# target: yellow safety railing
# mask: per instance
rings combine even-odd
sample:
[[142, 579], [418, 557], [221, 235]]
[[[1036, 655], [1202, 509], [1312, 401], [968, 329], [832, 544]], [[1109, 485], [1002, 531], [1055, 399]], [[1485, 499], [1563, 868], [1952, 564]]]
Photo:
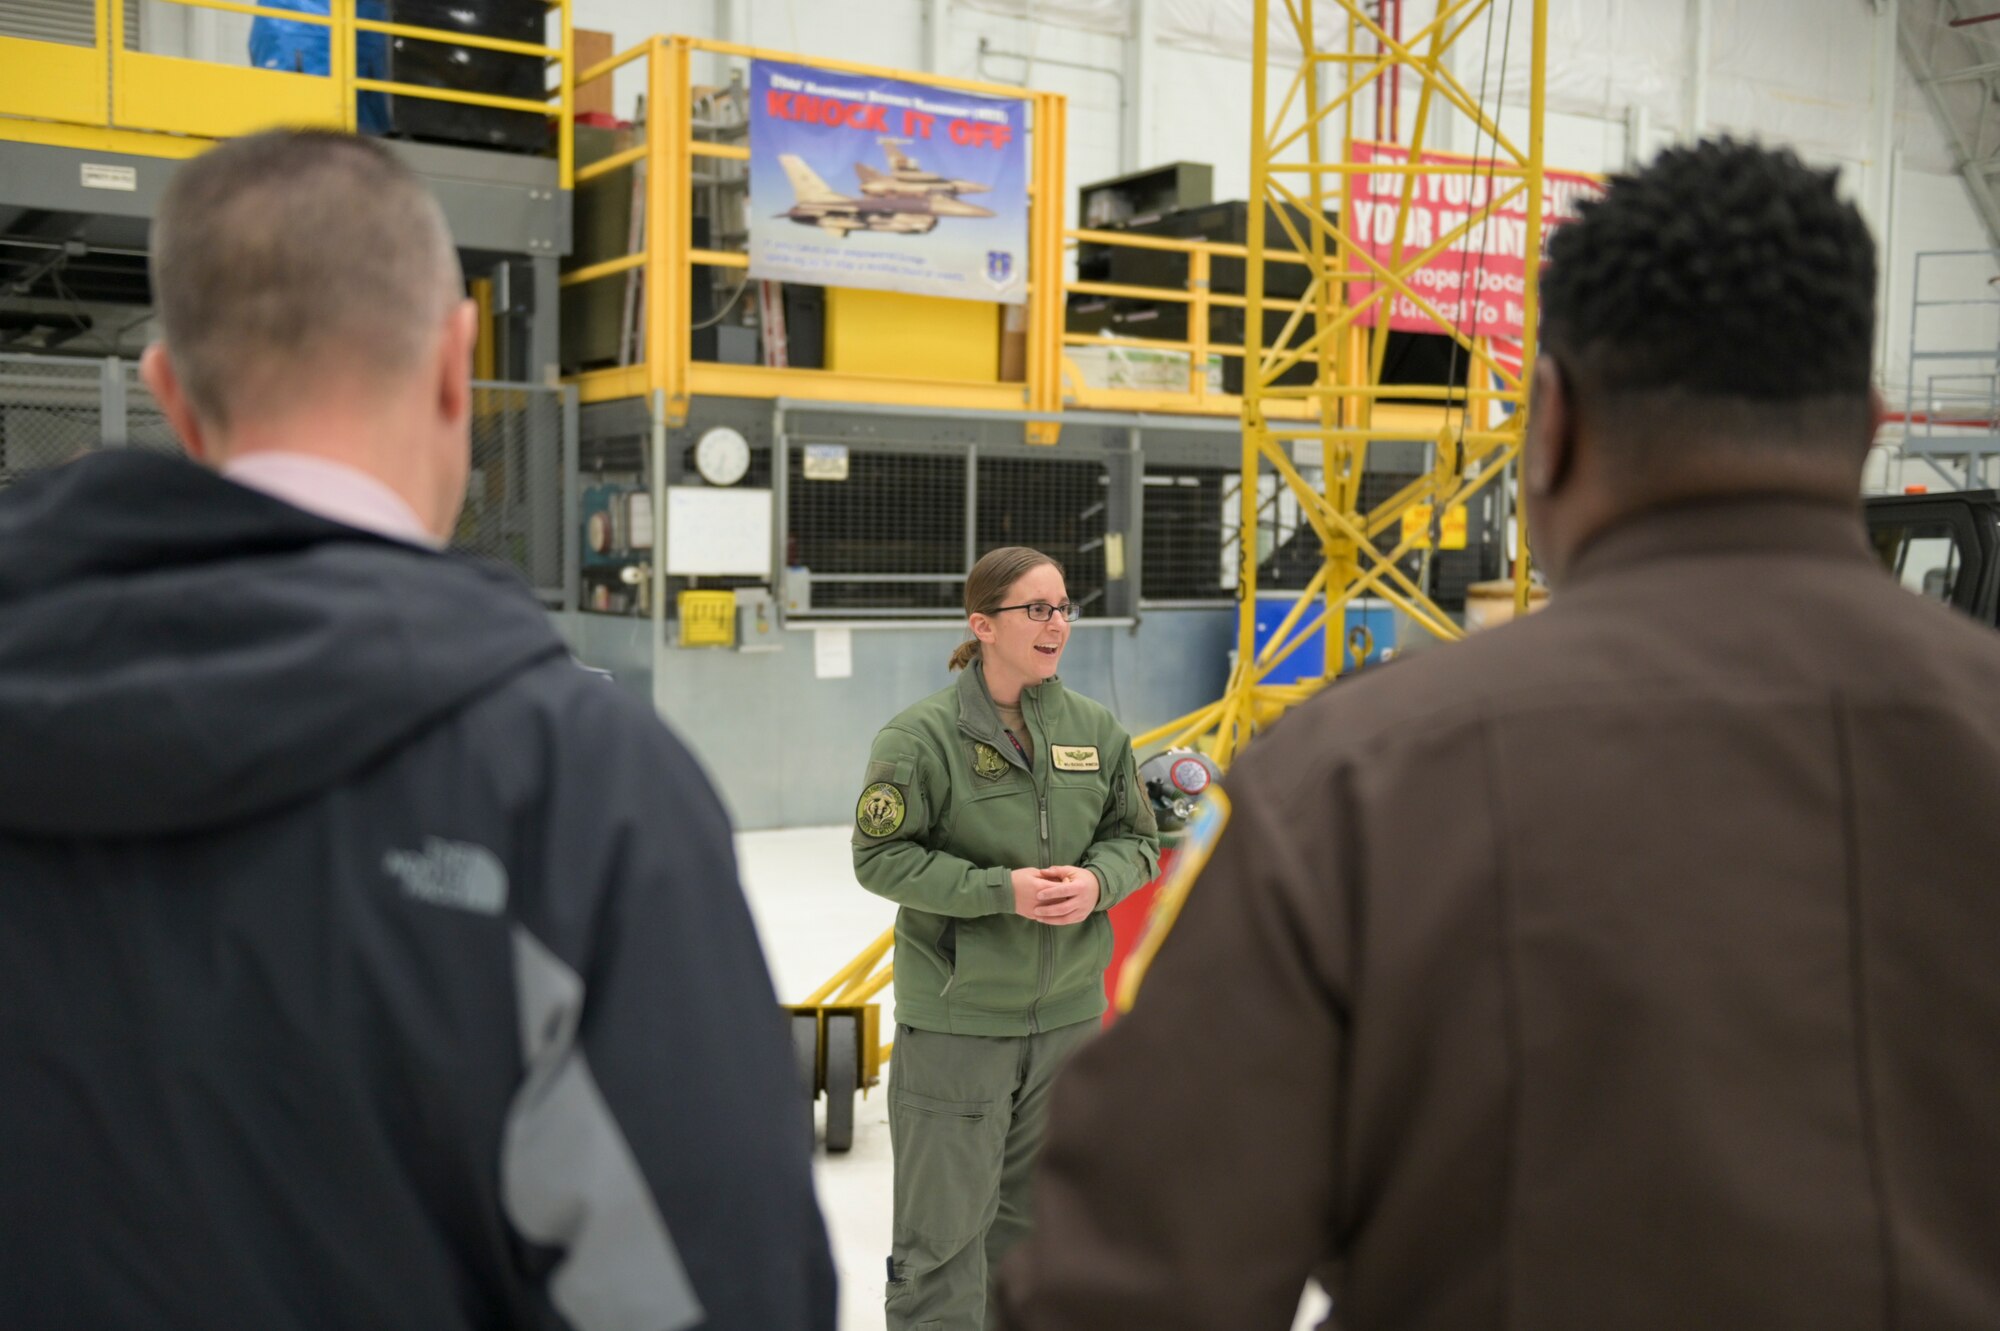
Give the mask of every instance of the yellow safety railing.
[[[1220, 308], [1249, 309], [1248, 295], [1213, 292], [1209, 276], [1217, 258], [1247, 259], [1246, 245], [1064, 228], [1063, 97], [1004, 86], [769, 51], [686, 36], [655, 36], [588, 68], [573, 71], [577, 87], [642, 63], [647, 112], [640, 142], [575, 170], [578, 185], [644, 167], [640, 248], [575, 266], [560, 279], [569, 288], [641, 272], [644, 318], [639, 351], [629, 364], [584, 371], [575, 378], [585, 402], [660, 395], [669, 424], [682, 423], [691, 396], [789, 397], [902, 405], [1060, 413], [1067, 408], [1235, 416], [1242, 399], [1208, 384], [1209, 355], [1244, 356], [1244, 346], [1210, 340], [1209, 311]], [[700, 268], [729, 268], [748, 275], [748, 253], [693, 246], [693, 184], [700, 160], [748, 162], [747, 146], [698, 138], [687, 109], [693, 104], [692, 59], [699, 52], [741, 59], [769, 59], [1026, 101], [1032, 105], [1030, 204], [1031, 230], [1025, 382], [959, 381], [696, 361], [692, 355], [692, 295]], [[1067, 332], [1064, 315], [1070, 295], [1180, 302], [1189, 305], [1188, 337], [1175, 340]], [[1063, 251], [1081, 244], [1178, 252], [1188, 258], [1188, 279], [1180, 288], [1071, 280], [1045, 281], [1042, 275], [1063, 272]], [[1187, 379], [1177, 387], [1130, 388], [1094, 386], [1073, 352], [1099, 346], [1175, 352], [1187, 356]], [[1435, 437], [1439, 409], [1405, 405], [1378, 412], [1376, 422], [1412, 437]], [[1271, 405], [1275, 417], [1308, 419], [1315, 406], [1304, 401]], [[1270, 299], [1268, 309], [1311, 313], [1304, 302]], [[1030, 436], [1052, 442], [1055, 426], [1031, 422]], [[1384, 397], [1422, 398], [1423, 390], [1380, 389]], [[1273, 254], [1272, 262], [1309, 263], [1308, 258]], [[1362, 280], [1370, 275], [1360, 270], [1332, 276]]]
[[92, 42], [89, 46], [0, 35], [0, 117], [31, 117], [54, 122], [100, 125], [107, 121], [109, 0], [98, 0], [94, 7]]
[[[1246, 356], [1244, 345], [1210, 341], [1210, 311], [1218, 308], [1249, 309], [1249, 295], [1212, 290], [1213, 263], [1218, 258], [1248, 259], [1247, 245], [1089, 230], [1066, 231], [1066, 242], [1177, 253], [1188, 258], [1188, 277], [1184, 287], [1169, 287], [1074, 280], [1065, 284], [1065, 293], [1144, 301], [1188, 304], [1187, 338], [1164, 339], [1065, 331], [1065, 404], [1090, 409], [1237, 416], [1242, 410], [1243, 396], [1210, 390], [1206, 366], [1212, 355]], [[1433, 440], [1447, 420], [1447, 405], [1488, 398], [1512, 399], [1514, 392], [1404, 384], [1354, 386], [1351, 396], [1376, 402], [1368, 438]], [[1094, 347], [1129, 348], [1173, 353], [1187, 357], [1186, 383], [1176, 388], [1130, 388], [1091, 386], [1069, 350]], [[1314, 325], [1315, 303], [1265, 295], [1262, 309], [1288, 314], [1292, 320], [1284, 332], [1283, 351], [1295, 359], [1308, 354], [1322, 334]], [[1264, 388], [1266, 414], [1279, 419], [1311, 419], [1312, 388]], [[1312, 268], [1310, 256], [1267, 249], [1264, 262]], [[1372, 271], [1327, 269], [1325, 282], [1372, 280]], [[1319, 438], [1323, 432], [1315, 430], [1296, 437]]]
[[[1062, 284], [1046, 278], [1061, 268], [1065, 101], [1061, 96], [1007, 86], [797, 55], [684, 36], [656, 36], [587, 69], [574, 71], [579, 86], [635, 62], [645, 61], [646, 123], [643, 143], [586, 166], [575, 176], [580, 183], [645, 164], [643, 242], [639, 250], [574, 269], [561, 278], [567, 288], [642, 270], [645, 319], [640, 357], [630, 365], [586, 371], [576, 379], [584, 402], [660, 394], [669, 423], [684, 422], [690, 396], [791, 397], [886, 404], [1056, 413], [1061, 407]], [[693, 247], [692, 189], [695, 159], [748, 161], [747, 146], [697, 139], [688, 111], [693, 100], [692, 59], [696, 52], [743, 60], [781, 60], [829, 71], [887, 78], [1027, 102], [1030, 106], [1028, 351], [1024, 382], [903, 378], [812, 369], [697, 362], [692, 357], [692, 291], [697, 267], [749, 268], [747, 253]], [[1030, 422], [1030, 437], [1053, 443], [1056, 427], [1050, 422]]]
[[[1213, 291], [1212, 277], [1215, 259], [1248, 259], [1247, 245], [1080, 229], [1065, 231], [1065, 241], [1072, 247], [1082, 244], [1172, 253], [1186, 256], [1188, 273], [1185, 286], [1171, 287], [1076, 280], [1065, 282], [1065, 294], [1188, 305], [1187, 338], [1169, 339], [1068, 331], [1062, 333], [1065, 405], [1086, 409], [1235, 416], [1241, 412], [1243, 398], [1209, 386], [1208, 365], [1213, 356], [1245, 357], [1244, 345], [1211, 340], [1210, 312], [1221, 307], [1248, 311], [1249, 295]], [[1178, 387], [1125, 387], [1093, 385], [1071, 350], [1103, 347], [1164, 352], [1186, 357], [1186, 381]], [[1435, 408], [1407, 407], [1388, 411], [1395, 426], [1427, 437], [1435, 436], [1439, 414]], [[1267, 311], [1294, 312], [1295, 321], [1310, 315], [1315, 307], [1309, 302], [1266, 296], [1262, 304]], [[1308, 418], [1307, 403], [1273, 405], [1270, 414], [1282, 418]], [[1399, 387], [1376, 389], [1379, 396], [1405, 399], [1429, 396], [1424, 390]], [[1309, 268], [1309, 257], [1270, 251], [1265, 260]], [[1361, 280], [1369, 274], [1358, 271], [1329, 273], [1331, 280]], [[1307, 337], [1297, 321], [1286, 333], [1296, 347]]]
[[[0, 37], [0, 136], [143, 154], [186, 157], [211, 141], [286, 125], [358, 129], [357, 94], [368, 92], [541, 114], [553, 118], [561, 187], [571, 187], [574, 101], [573, 38], [569, 0], [545, 0], [558, 17], [559, 37], [555, 46], [515, 41], [423, 26], [359, 18], [352, 0], [335, 0], [328, 16], [229, 0], [170, 0], [188, 7], [329, 29], [329, 70], [323, 75], [227, 64], [129, 49], [125, 37], [127, 8], [139, 0], [96, 0], [93, 46]], [[555, 71], [554, 86], [541, 98], [509, 97], [358, 77], [356, 62], [357, 36], [360, 32], [540, 58]]]

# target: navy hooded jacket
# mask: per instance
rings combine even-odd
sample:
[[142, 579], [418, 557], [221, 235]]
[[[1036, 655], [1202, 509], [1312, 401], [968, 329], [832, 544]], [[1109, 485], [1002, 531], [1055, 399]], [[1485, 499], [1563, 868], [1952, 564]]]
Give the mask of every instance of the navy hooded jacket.
[[573, 1328], [577, 1331], [782, 1331], [833, 1326], [834, 1284], [788, 1042], [738, 882], [726, 816], [697, 766], [645, 705], [575, 665], [526, 588], [501, 567], [407, 546], [317, 518], [176, 458], [112, 450], [28, 479], [0, 495], [0, 1328], [76, 1329]]

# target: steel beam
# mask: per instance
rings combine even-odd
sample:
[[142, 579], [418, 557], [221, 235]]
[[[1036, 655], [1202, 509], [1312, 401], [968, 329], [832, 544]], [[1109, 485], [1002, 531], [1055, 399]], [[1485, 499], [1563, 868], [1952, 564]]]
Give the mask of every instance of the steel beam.
[[1942, 97], [1930, 51], [1913, 34], [1913, 28], [1927, 31], [1933, 40], [1950, 28], [1935, 21], [1944, 10], [1935, 2], [1927, 4], [1909, 0], [1899, 16], [1898, 36], [1903, 58], [1912, 71], [1952, 145], [1957, 162], [1957, 169], [1993, 242], [2000, 246], [2000, 205], [1976, 147], [1977, 128], [1965, 126]]
[[1931, 76], [1924, 81], [1936, 85], [1945, 85], [1987, 78], [2000, 73], [2000, 62], [1989, 62], [1968, 67], [1945, 74]]

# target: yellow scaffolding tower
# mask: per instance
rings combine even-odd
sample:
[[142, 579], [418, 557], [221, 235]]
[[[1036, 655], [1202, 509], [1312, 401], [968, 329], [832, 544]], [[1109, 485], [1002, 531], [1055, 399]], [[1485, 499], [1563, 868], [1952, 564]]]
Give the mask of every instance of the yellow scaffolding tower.
[[[1366, 594], [1386, 599], [1439, 639], [1456, 639], [1463, 633], [1398, 564], [1428, 541], [1432, 515], [1446, 513], [1504, 475], [1517, 462], [1527, 414], [1527, 378], [1534, 362], [1543, 220], [1543, 128], [1547, 0], [1532, 0], [1529, 143], [1521, 151], [1444, 59], [1481, 16], [1501, 22], [1495, 0], [1439, 0], [1436, 18], [1408, 38], [1386, 30], [1367, 0], [1257, 0], [1254, 20], [1252, 176], [1248, 242], [1237, 659], [1221, 700], [1137, 737], [1140, 749], [1201, 744], [1224, 766], [1255, 733], [1367, 655], [1368, 642], [1342, 640], [1346, 603]], [[1524, 336], [1519, 371], [1497, 360], [1488, 339], [1471, 336], [1446, 318], [1413, 280], [1427, 265], [1526, 193]], [[1268, 463], [1322, 543], [1325, 563], [1261, 650], [1255, 628], [1261, 469]], [[1467, 389], [1381, 385], [1391, 300], [1400, 295], [1459, 343], [1468, 365]], [[1405, 165], [1355, 161], [1355, 109], [1362, 92], [1403, 70], [1420, 86]], [[1404, 243], [1420, 177], [1428, 172], [1471, 172], [1502, 183], [1454, 229], [1416, 253]], [[1310, 285], [1271, 347], [1263, 336], [1267, 213], [1310, 261]], [[1418, 439], [1436, 444], [1432, 469], [1372, 511], [1360, 508], [1361, 483], [1371, 440]], [[1350, 231], [1357, 176], [1401, 174], [1403, 182], [1389, 260], [1382, 262]], [[1468, 165], [1425, 164], [1426, 137], [1450, 110], [1469, 119], [1492, 158]], [[1302, 54], [1273, 117], [1269, 110], [1272, 23], [1288, 23]], [[1324, 628], [1327, 666], [1321, 677], [1291, 684], [1265, 684], [1267, 675]], [[1443, 424], [1422, 431], [1396, 427], [1375, 413], [1383, 398], [1436, 401]], [[1317, 489], [1300, 475], [1284, 445], [1309, 439], [1320, 444], [1325, 483]], [[1517, 484], [1514, 577], [1517, 614], [1528, 602], [1528, 558]], [[1270, 407], [1302, 399], [1316, 408], [1317, 420], [1271, 422]], [[1324, 161], [1321, 137], [1337, 116], [1344, 129], [1341, 159]], [[1279, 376], [1309, 359], [1317, 368], [1311, 386], [1279, 387]], [[1346, 32], [1345, 50], [1321, 50], [1321, 15]], [[1312, 335], [1292, 345], [1309, 312], [1316, 324]], [[1512, 414], [1494, 424], [1495, 409], [1510, 405]], [[1324, 608], [1301, 624], [1317, 598]]]

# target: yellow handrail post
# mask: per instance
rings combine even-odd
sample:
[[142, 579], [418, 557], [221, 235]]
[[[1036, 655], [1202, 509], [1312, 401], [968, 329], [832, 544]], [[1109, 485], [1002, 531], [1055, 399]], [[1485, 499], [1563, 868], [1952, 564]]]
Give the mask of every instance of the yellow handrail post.
[[329, 76], [339, 108], [339, 123], [350, 133], [358, 131], [358, 105], [357, 86], [359, 82], [358, 55], [354, 0], [332, 0], [331, 11], [334, 21], [332, 28]]
[[[118, 34], [117, 45], [122, 45], [122, 24], [123, 0], [95, 0], [94, 7], [96, 47], [103, 61], [95, 71], [96, 79], [95, 97], [96, 123], [107, 125], [111, 124], [112, 110], [111, 99], [113, 46], [110, 34]], [[118, 17], [114, 24], [114, 14]]]
[[661, 347], [668, 425], [677, 426], [686, 421], [688, 401], [688, 373], [691, 350], [692, 126], [691, 44], [689, 38], [676, 36], [666, 44], [665, 101], [648, 111], [660, 124], [666, 169], [652, 173], [649, 183], [661, 205], [660, 216], [665, 225], [663, 263], [656, 305], [667, 318]]
[[558, 164], [560, 188], [565, 191], [572, 191], [574, 170], [575, 52], [571, 0], [558, 0], [560, 28], [560, 55], [558, 86], [560, 97], [558, 116]]
[[99, 42], [109, 53], [108, 67], [109, 91], [105, 121], [108, 126], [119, 122], [119, 95], [122, 85], [120, 67], [124, 57], [124, 12], [126, 0], [109, 0], [108, 13], [100, 0], [99, 11], [101, 27], [99, 34]]
[[645, 353], [650, 391], [660, 396], [669, 426], [685, 421], [685, 361], [689, 335], [676, 324], [676, 290], [684, 287], [686, 243], [675, 198], [687, 181], [678, 144], [687, 131], [687, 117], [677, 98], [685, 91], [679, 75], [684, 54], [676, 39], [655, 37], [648, 58], [646, 137], [650, 150], [647, 169], [645, 313], [647, 330]]
[[[1033, 411], [1054, 413], [1062, 409], [1061, 368], [1064, 319], [1062, 271], [1065, 205], [1062, 157], [1066, 143], [1064, 99], [1056, 94], [1036, 93], [1029, 101], [1033, 122], [1031, 129], [1028, 280], [1028, 321], [1030, 352], [1027, 359], [1028, 405]], [[1024, 438], [1032, 444], [1056, 444], [1061, 425], [1052, 421], [1028, 421]]]
[[1209, 300], [1212, 284], [1212, 256], [1207, 250], [1197, 250], [1189, 255], [1189, 282], [1193, 296], [1189, 310], [1190, 355], [1189, 387], [1198, 407], [1206, 403], [1210, 329]]

